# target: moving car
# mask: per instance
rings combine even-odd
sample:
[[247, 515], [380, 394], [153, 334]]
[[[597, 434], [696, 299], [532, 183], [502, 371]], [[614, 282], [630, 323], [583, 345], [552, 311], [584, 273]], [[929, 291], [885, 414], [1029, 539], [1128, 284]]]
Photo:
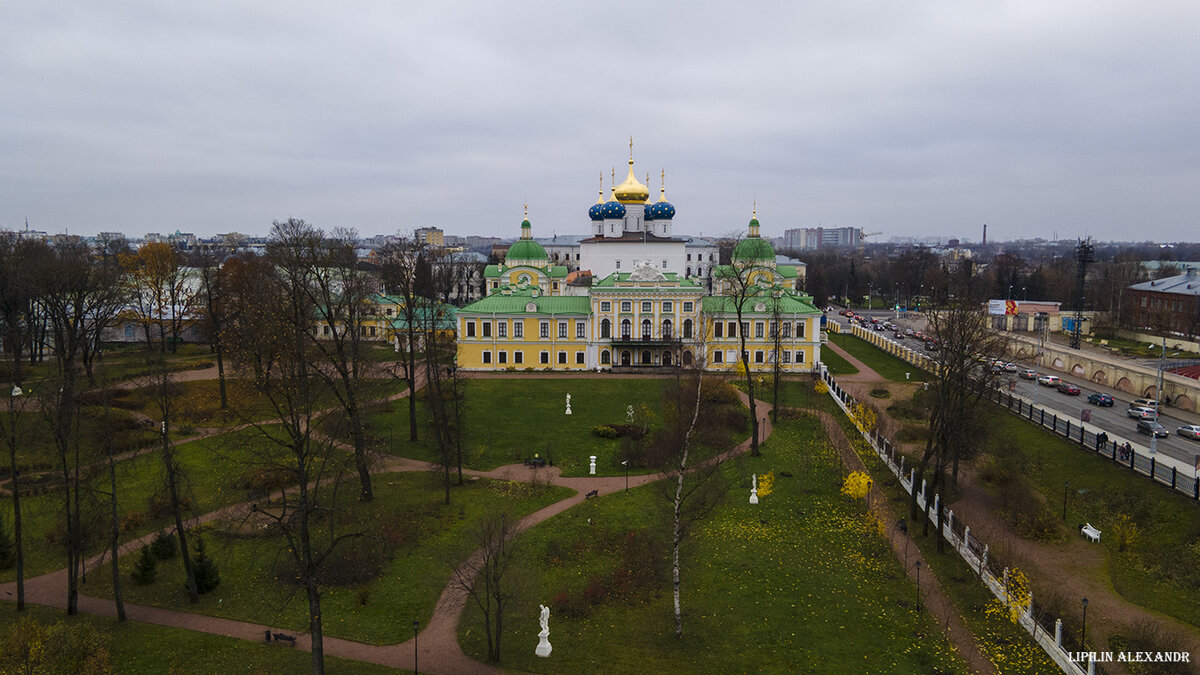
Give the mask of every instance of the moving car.
[[1145, 407], [1157, 409], [1159, 404], [1156, 399], [1148, 398], [1137, 398], [1130, 403], [1130, 407]]
[[1011, 362], [1004, 364], [1003, 368], [1005, 372], [1014, 373], [1019, 371], [1019, 366], [1015, 363]]
[[1097, 392], [1089, 395], [1088, 402], [1095, 405], [1105, 407], [1114, 407], [1115, 402], [1112, 396], [1104, 393]]
[[1142, 420], [1137, 423], [1137, 432], [1162, 438], [1168, 437], [1169, 433], [1165, 427], [1156, 421], [1150, 420]]
[[1133, 418], [1144, 420], [1156, 420], [1158, 416], [1157, 412], [1151, 408], [1141, 407], [1132, 407], [1127, 412], [1127, 416]]
[[1037, 379], [1039, 385], [1052, 387], [1056, 387], [1062, 380], [1057, 376], [1051, 375], [1040, 375]]
[[1061, 393], [1069, 395], [1080, 395], [1081, 391], [1079, 387], [1069, 382], [1060, 382], [1056, 388]]
[[1028, 380], [1034, 380], [1038, 378], [1038, 374], [1036, 370], [1032, 369], [1025, 369], [1020, 372], [1019, 375], [1020, 378]]
[[1200, 425], [1185, 425], [1177, 428], [1177, 433], [1182, 436], [1196, 440], [1200, 440]]

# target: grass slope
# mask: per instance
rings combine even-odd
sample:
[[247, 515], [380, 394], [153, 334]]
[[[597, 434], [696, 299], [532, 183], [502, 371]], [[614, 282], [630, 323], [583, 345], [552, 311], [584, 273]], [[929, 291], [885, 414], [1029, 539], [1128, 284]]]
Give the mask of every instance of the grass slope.
[[[806, 416], [777, 426], [760, 459], [728, 465], [728, 479], [740, 484], [708, 519], [699, 523], [685, 547], [683, 590], [685, 639], [674, 637], [666, 544], [643, 554], [637, 567], [622, 570], [631, 558], [616, 553], [633, 537], [646, 535], [666, 542], [663, 519], [668, 507], [658, 485], [588, 501], [529, 532], [519, 541], [521, 552], [513, 570], [519, 593], [509, 610], [501, 667], [552, 673], [616, 672], [724, 673], [731, 672], [913, 673], [966, 672], [965, 665], [941, 637], [933, 618], [915, 611], [914, 590], [861, 503], [840, 496], [842, 470], [816, 421]], [[551, 616], [552, 657], [536, 658], [538, 604], [560, 597], [595, 597], [607, 587], [609, 594], [587, 608], [583, 617]], [[469, 608], [460, 627], [460, 640], [467, 652], [481, 659], [486, 652], [477, 612]], [[754, 507], [746, 502], [748, 473], [776, 472], [775, 490]], [[621, 593], [616, 580], [631, 580], [634, 591]], [[661, 578], [654, 587], [639, 587], [638, 578]]]

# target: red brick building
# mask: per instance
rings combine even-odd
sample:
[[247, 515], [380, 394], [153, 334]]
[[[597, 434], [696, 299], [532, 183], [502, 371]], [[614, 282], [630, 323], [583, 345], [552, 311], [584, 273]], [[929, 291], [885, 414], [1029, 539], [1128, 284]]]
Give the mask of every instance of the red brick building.
[[1134, 319], [1138, 328], [1156, 331], [1166, 331], [1191, 338], [1200, 333], [1200, 278], [1195, 267], [1189, 267], [1184, 274], [1136, 284], [1129, 288], [1134, 308]]

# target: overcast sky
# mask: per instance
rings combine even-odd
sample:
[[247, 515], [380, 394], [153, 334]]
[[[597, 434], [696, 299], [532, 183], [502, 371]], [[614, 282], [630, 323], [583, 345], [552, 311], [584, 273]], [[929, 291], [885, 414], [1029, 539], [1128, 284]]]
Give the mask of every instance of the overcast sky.
[[623, 181], [631, 136], [639, 180], [649, 174], [655, 200], [664, 168], [677, 233], [710, 235], [744, 230], [756, 197], [765, 236], [795, 227], [856, 226], [883, 236], [978, 237], [985, 222], [990, 240], [1042, 236], [1173, 241], [1200, 239], [1200, 2], [1106, 0], [786, 3], [502, 2], [128, 2], [5, 2], [0, 36], [0, 227], [91, 233], [101, 231], [265, 234], [273, 220], [297, 216], [324, 227], [353, 226], [366, 235], [437, 225], [451, 234], [517, 235], [525, 202], [537, 236], [586, 232], [602, 174], [607, 195], [612, 167]]

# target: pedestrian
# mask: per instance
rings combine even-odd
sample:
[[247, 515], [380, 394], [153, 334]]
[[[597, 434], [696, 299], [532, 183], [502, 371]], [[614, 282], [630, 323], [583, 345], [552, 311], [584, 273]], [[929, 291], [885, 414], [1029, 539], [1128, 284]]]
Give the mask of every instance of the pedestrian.
[[1107, 446], [1108, 441], [1108, 437], [1105, 432], [1101, 432], [1097, 437], [1098, 450], [1104, 450]]

